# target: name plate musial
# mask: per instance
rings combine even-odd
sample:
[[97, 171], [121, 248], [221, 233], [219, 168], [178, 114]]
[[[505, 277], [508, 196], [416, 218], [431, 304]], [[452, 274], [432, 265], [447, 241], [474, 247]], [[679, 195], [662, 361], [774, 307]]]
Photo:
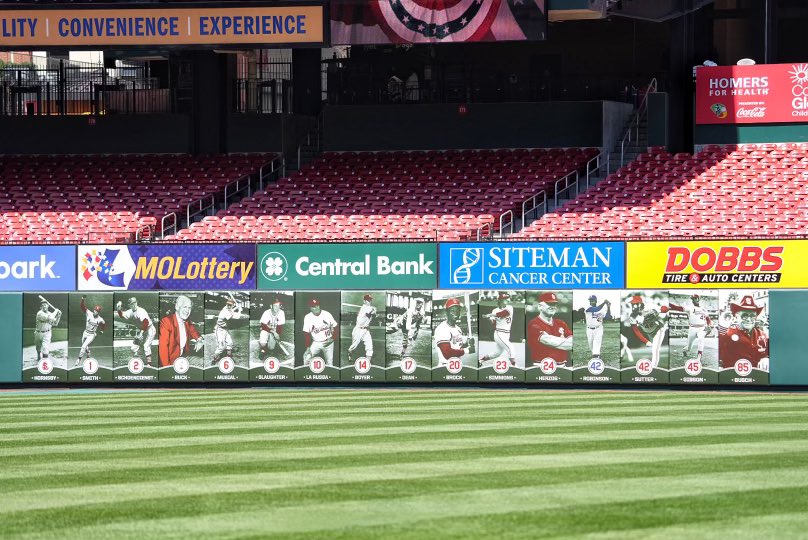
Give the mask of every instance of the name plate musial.
[[744, 241], [651, 242], [628, 242], [627, 247], [627, 287], [652, 289], [695, 288], [747, 288], [760, 289], [783, 288], [804, 288], [808, 279], [806, 264], [808, 260], [808, 241], [796, 240]]
[[280, 7], [255, 6], [249, 7], [236, 6], [224, 8], [145, 8], [45, 10], [0, 10], [0, 47], [32, 47], [59, 46], [63, 47], [169, 45], [287, 44], [322, 43], [324, 39], [323, 5], [297, 5]]
[[607, 289], [622, 288], [624, 281], [624, 244], [620, 242], [551, 242], [545, 243], [474, 243], [440, 244], [440, 288], [451, 289], [483, 289], [487, 288], [546, 289], [603, 288]]
[[434, 289], [437, 282], [437, 248], [435, 243], [401, 243], [297, 244], [258, 245], [258, 289], [285, 290], [305, 289], [314, 290], [389, 289]]

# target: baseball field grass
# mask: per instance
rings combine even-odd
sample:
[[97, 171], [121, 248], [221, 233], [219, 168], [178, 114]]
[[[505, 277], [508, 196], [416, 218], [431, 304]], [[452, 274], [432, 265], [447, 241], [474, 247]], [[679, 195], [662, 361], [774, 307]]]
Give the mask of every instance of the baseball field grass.
[[667, 538], [804, 538], [808, 529], [808, 394], [722, 392], [525, 390], [247, 389], [243, 390], [55, 391], [0, 393], [0, 535], [4, 538], [305, 538]]

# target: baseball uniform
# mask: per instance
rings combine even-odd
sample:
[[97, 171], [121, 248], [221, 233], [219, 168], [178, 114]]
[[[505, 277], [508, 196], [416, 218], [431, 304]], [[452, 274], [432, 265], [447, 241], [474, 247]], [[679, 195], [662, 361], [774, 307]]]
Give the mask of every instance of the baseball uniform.
[[328, 311], [322, 310], [318, 316], [311, 313], [306, 314], [303, 323], [303, 331], [309, 335], [311, 339], [309, 350], [312, 357], [321, 356], [328, 366], [333, 366], [334, 341], [333, 336], [334, 330], [337, 326], [337, 323], [333, 317]]
[[603, 324], [604, 318], [607, 312], [608, 308], [605, 302], [597, 306], [589, 306], [585, 311], [586, 334], [592, 357], [600, 357], [604, 330]]
[[515, 355], [513, 347], [510, 341], [511, 329], [514, 309], [513, 306], [508, 305], [503, 308], [495, 308], [488, 317], [495, 325], [494, 338], [496, 349], [490, 357], [495, 363], [497, 360], [504, 359], [513, 362]]
[[105, 325], [105, 321], [100, 315], [96, 315], [93, 310], [88, 310], [82, 297], [80, 304], [80, 308], [85, 312], [86, 320], [85, 329], [82, 336], [82, 342], [78, 358], [80, 362], [85, 356], [90, 354], [89, 347], [96, 337], [98, 331], [103, 329]]
[[459, 358], [466, 354], [467, 341], [463, 334], [461, 329], [457, 326], [450, 326], [447, 320], [437, 326], [434, 332], [435, 345], [438, 353], [438, 367], [444, 367], [448, 365], [449, 359], [454, 358]]
[[152, 355], [152, 343], [156, 336], [156, 327], [154, 326], [150, 317], [145, 309], [140, 306], [135, 309], [129, 309], [125, 311], [118, 310], [117, 312], [119, 317], [126, 320], [130, 320], [134, 319], [140, 323], [135, 339], [132, 340], [131, 351], [132, 355], [136, 356], [142, 348], [145, 357], [150, 359]]
[[402, 356], [405, 356], [411, 344], [417, 337], [424, 315], [423, 310], [423, 304], [420, 310], [416, 305], [414, 305], [398, 318], [397, 324], [401, 329], [403, 334], [402, 345]]
[[352, 332], [352, 342], [348, 349], [349, 355], [358, 347], [360, 343], [364, 343], [365, 355], [366, 358], [371, 358], [373, 355], [373, 344], [369, 329], [370, 324], [377, 311], [372, 305], [363, 305], [360, 309], [357, 315], [356, 324]]
[[546, 334], [554, 342], [558, 344], [565, 343], [573, 336], [572, 332], [567, 324], [562, 320], [555, 318], [548, 322], [537, 316], [532, 320], [528, 326], [527, 337], [531, 361], [535, 364], [540, 364], [544, 359], [551, 358], [558, 364], [565, 364], [569, 356], [569, 351], [560, 349], [556, 346], [546, 344], [541, 342], [542, 336]]
[[47, 307], [40, 309], [36, 316], [35, 329], [35, 347], [39, 356], [45, 358], [49, 358], [49, 348], [52, 337], [52, 325], [58, 325], [61, 313], [59, 310], [52, 312]]
[[670, 304], [669, 308], [674, 311], [685, 312], [688, 316], [689, 328], [688, 333], [687, 346], [683, 352], [685, 355], [689, 353], [695, 340], [697, 342], [697, 348], [699, 354], [703, 353], [704, 347], [704, 343], [707, 331], [707, 327], [712, 324], [707, 310], [700, 306], [693, 305], [689, 307], [685, 307], [674, 304]]
[[272, 309], [268, 309], [261, 315], [260, 322], [259, 344], [262, 354], [266, 354], [268, 351], [276, 349], [285, 320], [285, 314], [282, 309], [278, 309], [277, 313], [274, 313]]
[[216, 341], [216, 348], [214, 354], [214, 361], [218, 361], [223, 353], [232, 351], [233, 345], [232, 337], [228, 330], [228, 321], [231, 319], [237, 319], [241, 317], [241, 308], [232, 309], [230, 305], [226, 305], [220, 312], [218, 316], [214, 332]]

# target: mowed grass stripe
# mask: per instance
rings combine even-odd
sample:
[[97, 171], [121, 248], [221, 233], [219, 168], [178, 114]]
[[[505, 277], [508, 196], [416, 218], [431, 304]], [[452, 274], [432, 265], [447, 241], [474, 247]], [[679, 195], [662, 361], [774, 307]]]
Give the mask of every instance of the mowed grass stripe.
[[[616, 395], [606, 391], [593, 393], [603, 395], [584, 395], [573, 392], [553, 392], [543, 393], [537, 390], [530, 391], [524, 390], [511, 393], [482, 391], [477, 395], [472, 393], [438, 394], [428, 391], [401, 395], [394, 392], [359, 397], [346, 391], [327, 398], [320, 396], [283, 398], [271, 392], [249, 392], [211, 391], [210, 396], [198, 392], [184, 397], [158, 392], [151, 394], [137, 394], [130, 398], [106, 395], [93, 396], [90, 400], [87, 395], [42, 399], [33, 398], [11, 403], [0, 400], [0, 412], [22, 412], [16, 405], [32, 408], [34, 412], [41, 412], [41, 407], [58, 406], [58, 410], [83, 410], [88, 407], [104, 407], [123, 410], [140, 406], [158, 408], [169, 403], [172, 407], [193, 406], [204, 404], [234, 406], [256, 404], [271, 404], [278, 407], [297, 408], [329, 406], [364, 406], [383, 407], [406, 404], [418, 405], [431, 403], [437, 404], [493, 402], [498, 401], [520, 403], [592, 403], [599, 402], [611, 404], [699, 403], [719, 405], [730, 402], [756, 402], [772, 400], [773, 396], [769, 394], [736, 393], [726, 394], [686, 392], [648, 392], [638, 391], [632, 394], [621, 393]], [[804, 403], [800, 396], [784, 394], [776, 397], [782, 403]]]
[[[0, 495], [17, 492], [66, 487], [80, 482], [86, 490], [93, 486], [131, 484], [193, 478], [205, 472], [218, 475], [230, 475], [284, 473], [292, 470], [303, 471], [342, 469], [355, 467], [357, 463], [376, 467], [407, 464], [416, 466], [422, 463], [443, 464], [450, 470], [453, 463], [471, 461], [479, 464], [489, 459], [492, 463], [506, 459], [519, 469], [519, 464], [532, 464], [528, 468], [535, 468], [534, 462], [546, 462], [547, 467], [559, 467], [558, 462], [585, 468], [593, 462], [601, 462], [604, 455], [622, 455], [628, 445], [624, 441], [604, 443], [577, 445], [576, 450], [563, 453], [557, 452], [558, 446], [525, 442], [489, 448], [457, 448], [440, 452], [430, 449], [351, 455], [334, 455], [323, 460], [323, 453], [317, 456], [283, 457], [268, 456], [264, 461], [208, 460], [202, 465], [187, 459], [170, 467], [162, 459], [140, 468], [129, 467], [116, 461], [114, 481], [100, 471], [96, 477], [87, 477], [88, 473], [69, 467], [56, 474], [34, 475], [13, 479], [5, 478], [0, 489]], [[641, 440], [630, 446], [629, 459], [646, 459], [649, 453], [659, 454], [661, 460], [673, 457], [666, 448], [682, 449], [684, 443], [704, 457], [719, 458], [726, 449], [747, 452], [752, 444], [781, 442], [783, 452], [792, 452], [800, 448], [796, 443], [804, 445], [808, 437], [790, 433], [769, 434], [759, 436], [757, 443], [740, 436], [660, 438], [656, 440]], [[760, 453], [772, 453], [766, 446]]]
[[[557, 486], [544, 485], [506, 489], [482, 489], [462, 491], [448, 498], [445, 494], [431, 494], [393, 499], [354, 500], [299, 505], [290, 507], [269, 507], [253, 510], [232, 510], [225, 513], [203, 514], [186, 517], [155, 519], [140, 518], [132, 521], [69, 529], [64, 529], [61, 533], [86, 538], [136, 538], [134, 532], [147, 531], [154, 536], [167, 537], [176, 536], [179, 530], [185, 537], [214, 536], [234, 537], [248, 535], [265, 536], [269, 533], [321, 532], [330, 537], [330, 531], [351, 528], [411, 524], [430, 519], [442, 521], [531, 512], [554, 511], [562, 516], [565, 509], [575, 508], [593, 515], [603, 510], [598, 505], [632, 507], [654, 499], [658, 512], [671, 499], [698, 498], [707, 499], [736, 494], [741, 487], [754, 495], [756, 490], [749, 490], [748, 485], [766, 486], [757, 496], [772, 498], [772, 494], [782, 490], [782, 496], [796, 494], [802, 503], [806, 500], [805, 489], [808, 484], [808, 468], [685, 475], [667, 479], [665, 483], [652, 483], [654, 479], [636, 478], [578, 482]], [[507, 520], [499, 525], [506, 526]]]
[[[173, 447], [208, 446], [212, 444], [240, 444], [308, 439], [312, 443], [321, 440], [396, 435], [458, 433], [466, 432], [473, 436], [482, 431], [492, 431], [542, 429], [548, 425], [544, 420], [524, 420], [505, 422], [481, 422], [475, 419], [464, 422], [447, 422], [442, 416], [430, 423], [411, 420], [404, 421], [397, 425], [393, 422], [380, 421], [375, 425], [369, 422], [337, 423], [309, 427], [292, 426], [288, 429], [254, 433], [224, 435], [203, 433], [175, 438], [168, 436], [146, 438], [142, 437], [118, 439], [102, 438], [94, 442], [60, 443], [45, 446], [37, 442], [29, 444], [24, 441], [16, 441], [0, 448], [0, 457], [27, 456], [34, 450], [38, 456], [67, 453], [91, 453], [141, 449], [146, 448], [154, 450]], [[778, 414], [781, 418], [787, 415], [796, 419], [805, 415], [791, 412]], [[601, 424], [608, 425], [612, 422], [620, 422], [619, 418], [603, 418]], [[681, 421], [687, 418], [668, 417], [659, 417], [662, 424], [666, 420]], [[581, 421], [589, 426], [594, 420], [587, 419]], [[558, 424], [564, 424], [563, 420], [553, 419]], [[628, 421], [633, 418], [627, 417], [621, 421]], [[632, 420], [642, 421], [642, 416]], [[338, 431], [332, 428], [339, 425]]]
[[[105, 522], [130, 521], [132, 507], [136, 506], [140, 515], [155, 519], [217, 514], [226, 520], [228, 511], [240, 511], [263, 506], [276, 508], [348, 500], [355, 501], [389, 499], [443, 493], [452, 498], [464, 491], [480, 489], [501, 489], [556, 485], [568, 485], [583, 480], [600, 480], [630, 478], [653, 478], [658, 481], [693, 472], [691, 463], [681, 460], [648, 463], [634, 462], [602, 465], [588, 468], [564, 467], [553, 469], [549, 475], [541, 471], [513, 472], [479, 472], [471, 474], [408, 479], [391, 482], [383, 480], [312, 486], [294, 487], [260, 491], [242, 491], [217, 495], [213, 498], [206, 494], [141, 499], [135, 503], [118, 505], [92, 504], [84, 505], [79, 512], [71, 507], [18, 512], [2, 515], [6, 531], [58, 529], [95, 525], [102, 515]], [[808, 456], [801, 454], [766, 454], [735, 462], [715, 460], [711, 473], [802, 467], [808, 462]]]
[[[456, 460], [448, 456], [434, 456], [435, 461], [374, 464], [318, 469], [295, 469], [282, 472], [256, 473], [248, 468], [237, 474], [212, 474], [196, 476], [178, 482], [173, 479], [144, 482], [132, 482], [120, 484], [108, 483], [90, 486], [84, 485], [46, 489], [34, 489], [3, 494], [0, 498], [0, 515], [15, 511], [76, 506], [88, 504], [119, 504], [148, 497], [176, 497], [207, 494], [213, 496], [220, 494], [256, 490], [268, 490], [293, 487], [382, 480], [393, 481], [411, 478], [450, 476], [481, 471], [494, 472], [527, 472], [537, 469], [547, 470], [566, 465], [579, 467], [601, 462], [610, 463], [619, 450], [611, 449], [607, 451], [598, 451], [586, 457], [596, 461], [577, 462], [566, 459], [549, 462], [538, 460], [539, 455], [517, 456], [505, 459], [499, 457]], [[762, 441], [758, 443], [716, 444], [702, 447], [713, 451], [716, 459], [722, 456], [726, 459], [758, 454], [793, 451], [807, 447], [805, 439], [794, 441]], [[634, 460], [668, 459], [689, 455], [693, 450], [692, 445], [673, 446], [669, 444], [651, 449], [628, 449], [624, 451]], [[798, 471], [805, 476], [799, 480], [808, 485], [808, 467]]]
[[[215, 414], [205, 411], [188, 416], [172, 414], [168, 416], [136, 411], [117, 417], [106, 416], [100, 413], [83, 416], [75, 415], [63, 420], [45, 420], [34, 422], [7, 422], [0, 430], [5, 442], [20, 439], [36, 440], [57, 437], [61, 430], [68, 436], [79, 429], [86, 435], [94, 429], [109, 434], [135, 426], [159, 431], [161, 426], [176, 426], [182, 424], [182, 429], [189, 431], [209, 429], [210, 423], [229, 429], [250, 426], [260, 429], [341, 424], [355, 424], [370, 425], [380, 422], [398, 423], [443, 420], [449, 417], [456, 421], [466, 420], [473, 422], [495, 421], [501, 418], [518, 418], [524, 421], [565, 421], [594, 420], [604, 418], [620, 418], [628, 415], [633, 418], [650, 418], [662, 414], [671, 419], [686, 417], [697, 419], [727, 417], [736, 414], [723, 408], [717, 408], [705, 410], [690, 407], [634, 408], [625, 407], [615, 408], [601, 407], [591, 413], [585, 408], [572, 408], [554, 411], [538, 410], [503, 405], [490, 407], [454, 409], [426, 407], [422, 409], [400, 410], [371, 414], [353, 413], [331, 410], [308, 414], [266, 414], [261, 411], [232, 409]], [[768, 403], [757, 407], [748, 416], [753, 419], [761, 415], [779, 415], [802, 414], [806, 412], [802, 408], [774, 403]]]
[[[269, 415], [278, 419], [307, 417], [322, 418], [332, 417], [337, 418], [356, 416], [388, 416], [392, 414], [404, 415], [416, 412], [420, 413], [429, 412], [459, 414], [475, 414], [496, 411], [552, 416], [606, 416], [627, 412], [639, 415], [646, 415], [659, 410], [671, 413], [686, 413], [701, 414], [706, 411], [724, 410], [733, 404], [706, 409], [698, 404], [668, 404], [660, 406], [652, 406], [640, 404], [630, 404], [614, 406], [599, 406], [593, 411], [589, 406], [571, 405], [561, 408], [533, 408], [523, 404], [501, 403], [485, 403], [477, 405], [467, 405], [431, 406], [381, 409], [373, 408], [347, 409], [335, 408], [281, 412], [268, 405], [262, 407], [254, 406], [246, 409], [237, 407], [224, 407], [204, 405], [194, 407], [172, 408], [169, 413], [148, 409], [129, 410], [116, 416], [111, 411], [100, 408], [90, 409], [79, 412], [54, 411], [47, 414], [49, 420], [31, 421], [30, 416], [42, 417], [42, 410], [35, 415], [28, 412], [2, 414], [0, 418], [4, 424], [3, 431], [19, 427], [30, 428], [48, 422], [52, 425], [60, 420], [81, 422], [95, 417], [103, 421], [137, 418], [175, 418], [184, 419], [209, 414], [219, 417], [250, 415]], [[808, 412], [808, 404], [785, 404], [775, 401], [755, 403], [753, 412], [772, 411], [799, 411]]]

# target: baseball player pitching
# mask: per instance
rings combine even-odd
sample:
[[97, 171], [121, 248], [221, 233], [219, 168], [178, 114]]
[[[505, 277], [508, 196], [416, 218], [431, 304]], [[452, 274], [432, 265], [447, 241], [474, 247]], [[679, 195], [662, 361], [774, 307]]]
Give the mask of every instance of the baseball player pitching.
[[667, 322], [664, 315], [668, 310], [668, 306], [664, 306], [658, 311], [653, 307], [646, 309], [643, 298], [638, 295], [633, 295], [630, 301], [631, 308], [624, 319], [621, 328], [621, 357], [627, 358], [630, 363], [634, 364], [634, 358], [631, 349], [644, 346], [651, 349], [651, 359], [652, 367], [657, 367], [659, 363], [662, 344], [667, 332]]
[[90, 355], [90, 345], [95, 339], [97, 334], [102, 334], [105, 327], [105, 320], [100, 316], [101, 306], [95, 305], [91, 311], [85, 306], [85, 296], [81, 296], [80, 307], [86, 316], [86, 320], [85, 329], [82, 336], [82, 342], [79, 354], [75, 364], [77, 366], [81, 364], [85, 358]]
[[352, 342], [348, 349], [348, 362], [352, 361], [354, 352], [361, 342], [364, 345], [365, 357], [369, 362], [373, 355], [373, 344], [369, 329], [370, 324], [377, 313], [376, 308], [372, 306], [373, 295], [367, 294], [363, 298], [363, 304], [357, 314], [355, 327], [352, 331]]
[[548, 358], [553, 360], [560, 366], [566, 366], [573, 343], [573, 333], [565, 321], [555, 318], [558, 308], [558, 298], [554, 292], [545, 292], [540, 295], [538, 299], [539, 314], [529, 323], [527, 331], [527, 341], [530, 352], [531, 361], [537, 365]]
[[36, 314], [35, 325], [35, 347], [37, 354], [37, 363], [41, 360], [49, 358], [50, 349], [49, 349], [52, 337], [52, 327], [59, 324], [62, 313], [60, 310], [52, 306], [46, 299], [42, 298], [40, 309]]
[[[262, 359], [266, 358], [269, 354], [277, 348], [280, 341], [280, 335], [283, 329], [285, 322], [285, 314], [282, 308], [282, 303], [280, 299], [276, 297], [270, 307], [270, 308], [264, 311], [260, 319], [260, 326], [259, 341], [260, 355]], [[283, 353], [283, 357], [287, 356]]]
[[236, 304], [236, 300], [231, 297], [226, 300], [225, 305], [218, 314], [217, 320], [214, 332], [216, 341], [216, 348], [214, 352], [213, 359], [214, 364], [219, 362], [223, 357], [232, 357], [233, 341], [232, 337], [228, 329], [228, 321], [232, 319], [238, 319], [242, 317], [242, 307]]
[[445, 307], [447, 319], [439, 324], [435, 329], [434, 334], [435, 343], [438, 355], [438, 367], [447, 367], [451, 358], [460, 358], [465, 355], [475, 353], [473, 337], [465, 337], [458, 323], [463, 312], [463, 308], [460, 301], [456, 298], [450, 298], [445, 302]]
[[604, 319], [610, 307], [610, 302], [606, 300], [598, 305], [598, 299], [596, 295], [592, 295], [588, 298], [589, 306], [585, 310], [585, 319], [587, 339], [591, 352], [591, 359], [600, 359], [604, 329], [603, 324]]
[[671, 303], [668, 308], [673, 311], [683, 312], [688, 315], [689, 325], [687, 345], [681, 352], [683, 359], [687, 359], [694, 343], [697, 342], [697, 349], [698, 359], [701, 360], [703, 355], [705, 337], [712, 327], [712, 322], [706, 309], [700, 305], [701, 297], [697, 294], [691, 295], [691, 307], [681, 306]]
[[136, 358], [142, 349], [145, 364], [150, 367], [152, 366], [152, 344], [156, 336], [156, 328], [153, 324], [149, 315], [145, 309], [139, 306], [136, 298], [132, 297], [127, 300], [127, 310], [122, 312], [122, 301], [116, 302], [116, 313], [118, 317], [128, 321], [137, 321], [138, 325], [137, 333], [132, 342], [131, 349], [132, 357]]
[[501, 292], [498, 296], [497, 301], [497, 307], [487, 317], [495, 327], [494, 334], [494, 340], [496, 348], [495, 352], [491, 355], [485, 355], [480, 359], [480, 363], [490, 360], [493, 362], [500, 360], [507, 360], [511, 365], [515, 365], [515, 354], [510, 339], [514, 308], [509, 303], [510, 298], [509, 294], [505, 292]]
[[418, 335], [420, 326], [424, 319], [424, 300], [421, 298], [417, 298], [412, 306], [404, 313], [398, 316], [395, 321], [395, 326], [401, 330], [403, 335], [402, 342], [402, 348], [401, 357], [406, 356], [409, 351], [410, 347], [414, 342]]
[[311, 359], [318, 356], [324, 359], [327, 366], [333, 366], [334, 354], [334, 342], [338, 329], [338, 325], [331, 313], [322, 309], [319, 300], [311, 299], [309, 303], [310, 312], [304, 317], [303, 328], [306, 344], [306, 349], [303, 356], [304, 364], [308, 364]]

